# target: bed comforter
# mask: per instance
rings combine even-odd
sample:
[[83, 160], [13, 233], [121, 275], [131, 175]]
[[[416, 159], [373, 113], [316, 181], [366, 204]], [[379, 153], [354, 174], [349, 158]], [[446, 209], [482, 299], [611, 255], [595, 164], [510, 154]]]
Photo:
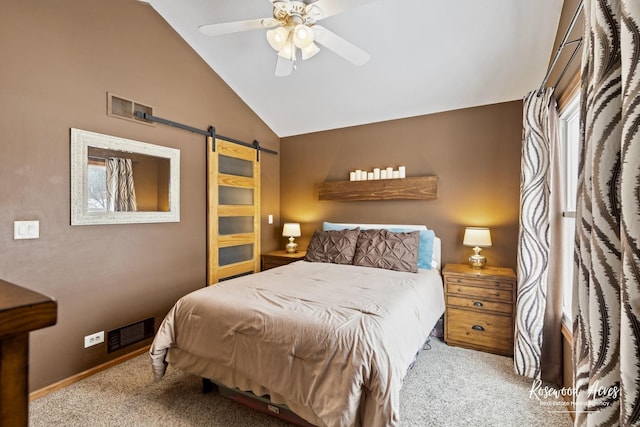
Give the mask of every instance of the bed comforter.
[[442, 282], [438, 270], [420, 270], [418, 274], [347, 265], [300, 261], [195, 291], [181, 298], [169, 312], [159, 328], [150, 350], [154, 375], [159, 380], [164, 374], [167, 364], [238, 389], [268, 396], [274, 403], [286, 405], [301, 417], [318, 426], [394, 426], [399, 424], [399, 397], [403, 379], [411, 362], [444, 310]]

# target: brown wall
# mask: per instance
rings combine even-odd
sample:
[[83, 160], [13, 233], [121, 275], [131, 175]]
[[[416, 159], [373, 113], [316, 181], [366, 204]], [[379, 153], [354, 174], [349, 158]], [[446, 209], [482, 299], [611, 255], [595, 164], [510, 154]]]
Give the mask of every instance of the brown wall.
[[[472, 250], [461, 245], [465, 226], [490, 226], [494, 246], [483, 250], [489, 264], [516, 268], [516, 246], [518, 227], [522, 102], [511, 102], [292, 137], [281, 140], [281, 213], [284, 221], [300, 222], [302, 227], [301, 247], [305, 247], [314, 230], [320, 228], [322, 221], [345, 222], [425, 224], [442, 237], [443, 263], [465, 262]], [[434, 201], [376, 201], [342, 202], [318, 200], [318, 185], [325, 181], [348, 180], [349, 170], [405, 165], [409, 176], [434, 175], [438, 177], [438, 199]], [[286, 243], [281, 237], [281, 247]]]
[[[203, 129], [213, 124], [220, 134], [246, 141], [259, 140], [263, 146], [279, 151], [279, 139], [184, 42], [149, 5], [132, 0], [2, 0], [0, 6], [0, 140], [2, 164], [0, 172], [0, 278], [57, 298], [59, 306], [57, 325], [31, 334], [30, 383], [32, 391], [132, 350], [131, 346], [107, 356], [105, 344], [83, 349], [83, 335], [114, 328], [151, 316], [163, 316], [178, 297], [205, 284], [205, 153], [204, 137], [164, 125], [148, 126], [106, 116], [106, 91], [153, 106], [155, 115]], [[181, 149], [181, 219], [180, 223], [88, 226], [70, 226], [70, 128], [73, 127]], [[274, 249], [278, 244], [276, 225], [267, 226], [266, 215], [272, 213], [279, 222], [279, 156], [264, 154], [262, 167], [263, 249]], [[13, 240], [13, 220], [40, 220], [39, 240]]]

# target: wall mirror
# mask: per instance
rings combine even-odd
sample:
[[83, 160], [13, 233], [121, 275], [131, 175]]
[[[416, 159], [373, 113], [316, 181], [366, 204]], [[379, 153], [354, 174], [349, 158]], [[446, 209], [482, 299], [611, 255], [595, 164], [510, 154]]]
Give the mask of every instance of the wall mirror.
[[180, 150], [73, 128], [71, 132], [71, 225], [121, 224], [136, 223], [180, 222]]

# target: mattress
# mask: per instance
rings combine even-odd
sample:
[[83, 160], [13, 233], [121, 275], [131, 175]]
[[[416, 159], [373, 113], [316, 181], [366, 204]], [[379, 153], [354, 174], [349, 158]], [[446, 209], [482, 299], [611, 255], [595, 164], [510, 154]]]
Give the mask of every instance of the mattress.
[[235, 279], [195, 291], [180, 299], [169, 312], [159, 328], [150, 350], [154, 374], [158, 380], [164, 375], [167, 364], [225, 385], [262, 396], [268, 396], [273, 403], [285, 405], [302, 418], [317, 426], [394, 426], [399, 424], [399, 395], [403, 379], [415, 355], [444, 311], [444, 300], [441, 276], [437, 270], [419, 270], [418, 274], [358, 266], [299, 261], [291, 264]]

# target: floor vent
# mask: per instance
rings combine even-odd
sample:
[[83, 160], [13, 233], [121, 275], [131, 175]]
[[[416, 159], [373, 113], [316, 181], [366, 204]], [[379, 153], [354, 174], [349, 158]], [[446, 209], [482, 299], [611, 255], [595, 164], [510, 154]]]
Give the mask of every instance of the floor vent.
[[109, 92], [107, 94], [108, 99], [107, 102], [107, 115], [113, 117], [124, 119], [149, 125], [153, 126], [154, 122], [137, 116], [135, 113], [138, 112], [145, 113], [153, 115], [153, 108], [135, 101], [124, 98]]
[[154, 326], [154, 318], [152, 317], [147, 319], [121, 327], [107, 332], [107, 352], [109, 353], [132, 344], [145, 340], [145, 339], [153, 337], [155, 333]]

